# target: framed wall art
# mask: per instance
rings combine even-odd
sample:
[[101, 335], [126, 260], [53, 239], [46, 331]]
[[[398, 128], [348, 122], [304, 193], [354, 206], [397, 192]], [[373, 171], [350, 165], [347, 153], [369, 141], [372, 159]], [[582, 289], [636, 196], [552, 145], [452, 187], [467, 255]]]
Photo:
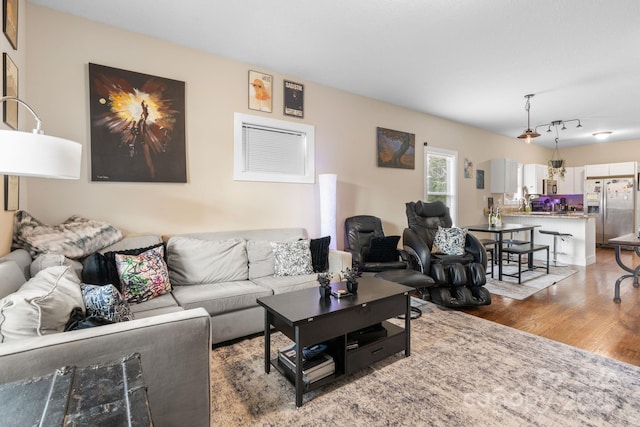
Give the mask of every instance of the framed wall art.
[[476, 169], [476, 189], [484, 189], [484, 170], [482, 170], [478, 169], [477, 171]]
[[3, 31], [8, 40], [12, 46], [14, 50], [17, 50], [18, 20], [18, 8], [19, 0], [3, 0]]
[[[18, 97], [18, 69], [7, 53], [3, 53], [3, 65], [4, 69], [3, 82], [3, 96], [9, 96]], [[9, 101], [4, 103], [3, 116], [3, 121], [9, 126], [14, 129], [18, 129], [18, 102]]]
[[304, 118], [304, 85], [286, 80], [284, 82], [284, 114], [290, 116], [301, 118]]
[[379, 167], [386, 167], [408, 169], [415, 169], [415, 134], [377, 127], [377, 163]]
[[255, 71], [249, 71], [248, 85], [249, 101], [249, 109], [257, 110], [270, 113], [272, 112], [272, 103], [273, 77], [267, 74]]
[[91, 139], [91, 171], [92, 181], [155, 182], [185, 183], [187, 179], [186, 168], [185, 125], [185, 82], [89, 63]]
[[19, 176], [9, 175], [4, 175], [4, 207], [5, 211], [15, 211], [19, 209]]

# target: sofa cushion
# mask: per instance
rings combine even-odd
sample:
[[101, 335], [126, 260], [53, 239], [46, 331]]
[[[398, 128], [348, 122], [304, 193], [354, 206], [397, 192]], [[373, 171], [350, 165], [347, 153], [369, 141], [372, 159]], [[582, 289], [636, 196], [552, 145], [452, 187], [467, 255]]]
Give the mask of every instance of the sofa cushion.
[[81, 288], [82, 295], [86, 311], [86, 317], [95, 316], [107, 319], [113, 322], [119, 322], [133, 320], [133, 315], [127, 302], [114, 285], [111, 284], [102, 286], [97, 285], [83, 284]]
[[0, 300], [0, 341], [4, 342], [8, 341], [54, 333], [62, 332], [74, 308], [79, 307], [84, 313], [84, 304], [81, 293], [79, 279], [67, 266], [56, 266], [43, 270], [27, 282], [16, 292]]
[[54, 266], [68, 266], [79, 276], [82, 269], [82, 264], [78, 261], [69, 259], [60, 254], [51, 254], [47, 253], [38, 255], [33, 261], [30, 266], [30, 276], [33, 277], [37, 275], [37, 273], [47, 268]]
[[248, 278], [252, 280], [259, 277], [272, 276], [274, 273], [274, 254], [271, 245], [269, 241], [249, 240], [247, 243], [247, 253], [249, 265]]
[[257, 306], [256, 298], [267, 296], [274, 294], [272, 290], [258, 285], [249, 280], [239, 280], [241, 281], [224, 282], [220, 282], [212, 284], [206, 284], [183, 286], [175, 286], [173, 292], [174, 297], [183, 308], [187, 310], [193, 308], [202, 307], [206, 309], [212, 316], [246, 308]]
[[13, 247], [27, 249], [33, 257], [43, 253], [55, 253], [62, 254], [71, 259], [82, 258], [122, 239], [123, 235], [120, 230], [104, 222], [80, 217], [75, 214], [59, 225], [51, 226], [44, 224], [36, 219], [25, 211], [18, 211], [14, 219]]
[[13, 261], [6, 261], [4, 262], [0, 262], [0, 298], [2, 298], [17, 291], [27, 280], [17, 263]]
[[115, 256], [116, 267], [124, 296], [128, 303], [136, 303], [149, 300], [172, 290], [171, 289], [167, 265], [164, 259], [164, 246], [161, 245], [150, 249], [138, 255], [131, 255], [116, 253]]
[[317, 274], [309, 274], [305, 275], [289, 276], [281, 277], [269, 276], [253, 279], [256, 284], [272, 290], [274, 294], [278, 294], [312, 287], [319, 286], [317, 279]]
[[248, 276], [248, 261], [246, 247], [246, 241], [242, 239], [230, 239], [213, 241], [181, 237], [172, 237], [169, 241], [167, 247], [171, 281], [175, 285], [191, 285], [240, 280], [246, 280]]
[[150, 312], [161, 309], [172, 308], [180, 308], [177, 302], [173, 297], [171, 292], [169, 292], [152, 299], [141, 303], [131, 304], [129, 306], [134, 315], [135, 318], [138, 318], [140, 313], [149, 311]]
[[313, 273], [313, 269], [310, 248], [310, 241], [307, 239], [291, 242], [270, 242], [274, 255], [274, 274], [276, 277], [301, 275]]

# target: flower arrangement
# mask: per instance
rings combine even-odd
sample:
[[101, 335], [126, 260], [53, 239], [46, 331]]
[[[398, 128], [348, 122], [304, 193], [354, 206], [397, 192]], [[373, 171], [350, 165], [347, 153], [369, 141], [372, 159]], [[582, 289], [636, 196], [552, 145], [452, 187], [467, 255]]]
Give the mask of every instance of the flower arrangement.
[[357, 267], [352, 268], [347, 268], [341, 272], [341, 276], [343, 280], [346, 280], [347, 284], [347, 289], [351, 292], [357, 292], [358, 283], [357, 279], [361, 274], [357, 268]]
[[331, 272], [325, 272], [323, 273], [318, 273], [317, 277], [318, 283], [319, 281], [320, 286], [325, 286], [323, 287], [329, 286], [333, 275]]

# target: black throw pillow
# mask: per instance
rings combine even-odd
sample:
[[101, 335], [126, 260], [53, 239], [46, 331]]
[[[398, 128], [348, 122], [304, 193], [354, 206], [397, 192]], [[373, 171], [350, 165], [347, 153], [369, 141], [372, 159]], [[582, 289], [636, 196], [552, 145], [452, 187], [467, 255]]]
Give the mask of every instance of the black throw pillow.
[[331, 239], [331, 236], [327, 236], [316, 239], [310, 239], [310, 249], [311, 253], [313, 270], [315, 273], [324, 272], [328, 271], [329, 265], [329, 247]]
[[366, 259], [367, 262], [389, 262], [398, 260], [397, 246], [401, 236], [385, 236], [383, 237], [373, 237], [370, 242], [368, 255]]
[[115, 271], [115, 266], [111, 266], [103, 254], [97, 252], [91, 254], [85, 258], [81, 275], [82, 277], [82, 282], [88, 284], [101, 285], [114, 284], [115, 286], [114, 280], [117, 281], [117, 271]]
[[104, 256], [108, 265], [109, 275], [112, 280], [110, 283], [114, 285], [122, 293], [122, 287], [117, 270], [115, 259], [116, 254], [125, 255], [139, 255], [149, 250], [159, 247], [163, 246], [164, 259], [166, 263], [167, 259], [167, 255], [166, 244], [164, 242], [142, 248], [114, 251], [106, 252]]

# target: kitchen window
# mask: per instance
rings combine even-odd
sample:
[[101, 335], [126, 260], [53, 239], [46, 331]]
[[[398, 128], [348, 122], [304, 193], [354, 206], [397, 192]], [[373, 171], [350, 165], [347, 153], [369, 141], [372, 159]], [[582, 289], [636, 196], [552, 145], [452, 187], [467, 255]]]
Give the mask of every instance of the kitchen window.
[[451, 217], [454, 224], [457, 222], [457, 207], [456, 199], [457, 179], [457, 152], [453, 151], [425, 146], [424, 176], [425, 188], [424, 200], [428, 202], [439, 200], [449, 207]]

